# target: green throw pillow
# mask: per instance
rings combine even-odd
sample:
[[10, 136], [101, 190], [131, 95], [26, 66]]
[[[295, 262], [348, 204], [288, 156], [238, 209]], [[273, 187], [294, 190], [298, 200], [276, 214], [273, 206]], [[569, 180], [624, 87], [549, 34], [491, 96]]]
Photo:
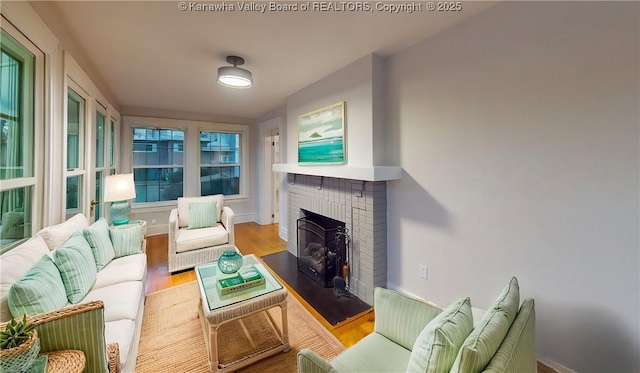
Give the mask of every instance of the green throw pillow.
[[83, 230], [84, 235], [91, 247], [95, 261], [96, 267], [98, 271], [105, 267], [115, 256], [115, 251], [110, 238], [108, 223], [104, 217], [102, 217], [90, 226]]
[[472, 312], [469, 297], [455, 302], [445, 309], [424, 328], [414, 343], [406, 372], [419, 373], [442, 373], [450, 371], [460, 347], [473, 328]]
[[464, 342], [457, 356], [451, 371], [453, 373], [478, 373], [484, 370], [484, 369], [497, 351], [510, 328], [518, 312], [519, 306], [519, 286], [516, 278], [514, 276], [503, 290], [497, 299], [487, 311], [478, 325], [471, 333]]
[[9, 308], [13, 317], [22, 317], [23, 314], [30, 316], [59, 309], [65, 306], [68, 302], [62, 278], [58, 269], [51, 258], [45, 254], [23, 277], [11, 286], [8, 296], [8, 302]]
[[90, 245], [80, 232], [75, 232], [63, 245], [54, 250], [54, 255], [55, 263], [59, 270], [65, 287], [67, 297], [70, 303], [75, 304], [82, 300], [93, 286], [96, 280], [97, 272], [95, 261]]
[[212, 227], [217, 225], [216, 217], [217, 207], [217, 201], [209, 201], [205, 202], [189, 202], [189, 216], [188, 229], [194, 229]]
[[115, 258], [141, 253], [142, 253], [143, 231], [143, 226], [137, 224], [135, 225], [130, 225], [111, 227], [110, 230], [110, 236], [115, 252]]

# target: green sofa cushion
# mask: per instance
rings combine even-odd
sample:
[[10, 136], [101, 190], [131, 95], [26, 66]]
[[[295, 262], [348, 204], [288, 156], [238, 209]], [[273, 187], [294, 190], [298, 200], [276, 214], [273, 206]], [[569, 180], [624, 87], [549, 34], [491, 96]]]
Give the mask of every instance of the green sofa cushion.
[[441, 312], [441, 309], [436, 306], [417, 299], [410, 298], [395, 291], [382, 288], [376, 288], [374, 294], [374, 307], [376, 316], [375, 321], [374, 331], [382, 335], [405, 348], [411, 350], [418, 336], [425, 326]]
[[112, 227], [110, 229], [110, 236], [115, 252], [115, 258], [141, 253], [142, 253], [142, 245], [144, 233], [142, 225], [136, 225], [128, 225]]
[[69, 302], [75, 304], [81, 301], [93, 286], [96, 280], [97, 272], [95, 261], [90, 245], [80, 232], [75, 232], [64, 244], [57, 248], [54, 252], [55, 263], [61, 275]]
[[31, 267], [23, 277], [12, 285], [8, 297], [8, 303], [11, 314], [15, 317], [22, 317], [23, 314], [30, 316], [59, 309], [65, 306], [68, 302], [62, 278], [58, 269], [51, 258], [45, 254], [42, 258]]
[[115, 251], [110, 238], [108, 223], [104, 217], [102, 217], [84, 230], [84, 235], [91, 247], [95, 260], [97, 270], [99, 271], [111, 261], [115, 258]]
[[213, 227], [217, 225], [216, 217], [217, 217], [217, 201], [207, 201], [205, 202], [189, 202], [189, 220], [188, 229], [197, 229], [202, 228]]
[[500, 346], [518, 312], [520, 300], [519, 295], [519, 286], [516, 278], [513, 277], [492, 305], [487, 311], [482, 319], [470, 334], [464, 342], [457, 356], [451, 371], [453, 373], [479, 373], [485, 368]]
[[460, 347], [473, 328], [473, 322], [470, 299], [464, 298], [455, 302], [445, 309], [424, 328], [418, 337], [413, 347], [406, 372], [419, 373], [444, 373], [450, 371]]
[[507, 373], [511, 372], [526, 373], [537, 373], [537, 356], [535, 332], [535, 310], [533, 298], [524, 300], [516, 317], [498, 350], [487, 366], [483, 371], [485, 373]]

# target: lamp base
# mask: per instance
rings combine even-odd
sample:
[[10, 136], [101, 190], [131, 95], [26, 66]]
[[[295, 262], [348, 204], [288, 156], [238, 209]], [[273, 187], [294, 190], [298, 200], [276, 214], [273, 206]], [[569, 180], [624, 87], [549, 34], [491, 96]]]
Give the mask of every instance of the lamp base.
[[120, 225], [127, 224], [129, 221], [131, 207], [129, 201], [117, 201], [112, 203], [110, 209], [110, 213], [113, 225]]

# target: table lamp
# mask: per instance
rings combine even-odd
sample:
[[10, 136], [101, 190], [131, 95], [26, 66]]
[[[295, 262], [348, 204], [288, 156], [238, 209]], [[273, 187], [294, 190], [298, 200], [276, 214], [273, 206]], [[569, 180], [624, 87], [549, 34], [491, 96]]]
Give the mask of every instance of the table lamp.
[[106, 176], [105, 183], [104, 202], [112, 202], [110, 210], [111, 218], [113, 225], [118, 225], [127, 224], [129, 221], [131, 206], [128, 200], [136, 198], [135, 188], [133, 174], [118, 174]]

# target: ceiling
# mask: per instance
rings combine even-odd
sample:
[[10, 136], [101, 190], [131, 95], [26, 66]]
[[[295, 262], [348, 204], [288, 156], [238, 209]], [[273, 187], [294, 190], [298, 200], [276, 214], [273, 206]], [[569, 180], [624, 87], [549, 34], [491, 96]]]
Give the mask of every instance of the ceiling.
[[[256, 118], [284, 106], [288, 96], [335, 71], [371, 53], [389, 56], [469, 17], [495, 4], [491, 2], [465, 1], [460, 12], [430, 12], [426, 10], [426, 2], [414, 2], [423, 6], [423, 10], [410, 13], [392, 13], [375, 10], [376, 2], [387, 5], [405, 3], [396, 1], [370, 2], [373, 11], [265, 11], [242, 11], [237, 8], [242, 2], [201, 2], [197, 4], [226, 4], [228, 11], [179, 11], [180, 1], [49, 1], [30, 3], [56, 34], [62, 31], [67, 40], [61, 39], [74, 56], [118, 107], [139, 107], [250, 118]], [[216, 84], [217, 68], [226, 65], [225, 56], [234, 54], [247, 60], [243, 67], [253, 72], [254, 86], [248, 89], [231, 89]], [[268, 5], [268, 2], [255, 1], [244, 4]], [[356, 2], [331, 2], [338, 6]], [[278, 1], [289, 4], [293, 1]]]

